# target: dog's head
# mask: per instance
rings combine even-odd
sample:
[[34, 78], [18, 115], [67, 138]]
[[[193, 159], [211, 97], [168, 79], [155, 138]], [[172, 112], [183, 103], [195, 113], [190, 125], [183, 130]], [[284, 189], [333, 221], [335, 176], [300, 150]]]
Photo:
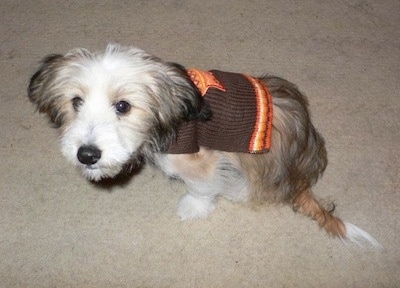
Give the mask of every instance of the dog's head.
[[39, 111], [47, 114], [51, 120], [61, 131], [61, 145], [64, 156], [80, 169], [86, 178], [93, 180], [116, 176], [137, 157], [165, 150], [170, 142], [178, 125], [183, 121], [195, 118], [199, 111], [200, 99], [197, 91], [187, 76], [185, 70], [177, 64], [167, 63], [137, 48], [122, 47], [118, 45], [109, 45], [104, 53], [92, 53], [84, 49], [76, 49], [64, 55], [51, 55], [45, 58], [36, 73], [32, 76], [28, 90], [29, 99], [37, 105]]

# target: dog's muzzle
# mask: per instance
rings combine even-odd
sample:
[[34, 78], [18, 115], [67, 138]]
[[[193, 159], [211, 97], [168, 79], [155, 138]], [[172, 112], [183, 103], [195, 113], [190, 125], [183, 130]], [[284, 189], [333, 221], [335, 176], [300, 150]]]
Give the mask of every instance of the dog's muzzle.
[[96, 164], [101, 157], [101, 150], [100, 150], [95, 146], [82, 146], [78, 149], [77, 156], [78, 160], [83, 164], [87, 165], [91, 165]]

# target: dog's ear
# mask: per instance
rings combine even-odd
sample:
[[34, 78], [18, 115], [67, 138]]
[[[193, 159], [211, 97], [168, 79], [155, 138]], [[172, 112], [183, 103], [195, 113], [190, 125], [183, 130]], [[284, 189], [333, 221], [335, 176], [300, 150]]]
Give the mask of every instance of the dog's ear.
[[211, 112], [208, 105], [201, 96], [200, 92], [194, 83], [192, 82], [187, 73], [187, 71], [182, 65], [175, 63], [166, 63], [176, 71], [178, 76], [179, 80], [184, 79], [184, 85], [181, 84], [180, 81], [174, 81], [176, 90], [175, 92], [176, 96], [180, 101], [181, 118], [186, 121], [194, 120], [198, 120], [205, 121], [211, 118]]
[[65, 56], [58, 54], [53, 54], [44, 58], [35, 74], [31, 77], [30, 82], [28, 88], [28, 97], [32, 103], [34, 103], [39, 111], [39, 112], [48, 114], [52, 122], [59, 126], [61, 125], [61, 116], [55, 108], [55, 98], [51, 96], [51, 91], [50, 87], [49, 87], [56, 77], [59, 65], [63, 62]]
[[28, 88], [28, 96], [32, 103], [37, 104], [39, 109], [41, 110], [42, 95], [45, 88], [51, 78], [54, 77], [55, 69], [54, 69], [63, 57], [63, 55], [57, 54], [49, 55], [42, 60], [39, 68], [31, 78]]

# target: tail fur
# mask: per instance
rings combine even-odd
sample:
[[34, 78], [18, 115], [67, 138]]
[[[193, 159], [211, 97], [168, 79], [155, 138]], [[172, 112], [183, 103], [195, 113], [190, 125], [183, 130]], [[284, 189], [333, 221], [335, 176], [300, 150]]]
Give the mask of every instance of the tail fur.
[[362, 246], [366, 243], [369, 243], [376, 248], [382, 248], [382, 245], [368, 233], [355, 225], [347, 222], [345, 222], [331, 214], [334, 208], [329, 211], [320, 205], [309, 189], [301, 192], [293, 199], [292, 204], [294, 210], [299, 212], [316, 220], [320, 227], [325, 229], [328, 234], [334, 237], [337, 237], [341, 239], [345, 242], [350, 242]]

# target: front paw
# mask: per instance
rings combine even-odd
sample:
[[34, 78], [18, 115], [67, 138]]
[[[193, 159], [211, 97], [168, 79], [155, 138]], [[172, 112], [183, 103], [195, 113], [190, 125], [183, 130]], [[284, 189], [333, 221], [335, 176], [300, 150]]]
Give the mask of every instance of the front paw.
[[203, 218], [207, 217], [207, 215], [215, 209], [215, 204], [213, 199], [208, 197], [196, 197], [190, 194], [185, 194], [180, 201], [178, 208], [178, 215], [181, 220], [185, 220]]

